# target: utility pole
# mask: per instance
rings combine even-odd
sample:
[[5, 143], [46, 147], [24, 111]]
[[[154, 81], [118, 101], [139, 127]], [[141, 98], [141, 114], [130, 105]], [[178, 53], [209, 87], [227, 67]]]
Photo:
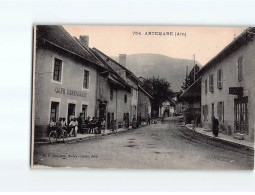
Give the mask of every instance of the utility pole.
[[188, 79], [188, 64], [186, 67], [186, 76], [185, 85], [187, 86], [185, 86], [187, 89], [188, 83], [187, 85]]
[[193, 70], [194, 74], [194, 83], [195, 81], [195, 54], [193, 55], [194, 61], [194, 72]]

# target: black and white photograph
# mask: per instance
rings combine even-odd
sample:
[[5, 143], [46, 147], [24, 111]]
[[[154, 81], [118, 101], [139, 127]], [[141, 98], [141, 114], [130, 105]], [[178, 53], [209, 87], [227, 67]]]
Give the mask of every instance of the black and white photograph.
[[31, 168], [42, 168], [119, 169], [218, 170], [254, 170], [255, 86], [255, 27], [201, 26], [157, 26], [81, 25], [35, 25], [33, 27], [33, 48], [31, 139]]

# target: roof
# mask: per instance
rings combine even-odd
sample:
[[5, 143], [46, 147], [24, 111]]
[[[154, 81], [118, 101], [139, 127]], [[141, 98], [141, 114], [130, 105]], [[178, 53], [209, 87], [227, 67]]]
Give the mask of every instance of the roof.
[[112, 77], [113, 77], [120, 82], [125, 85], [128, 85], [130, 87], [128, 83], [112, 68], [104, 59], [103, 60], [99, 54], [98, 56], [98, 54], [95, 50], [91, 49], [90, 48], [90, 52], [104, 65], [109, 71]]
[[201, 75], [207, 70], [214, 65], [227, 57], [232, 53], [237, 50], [242, 46], [246, 44], [248, 43], [246, 42], [253, 40], [253, 38], [255, 31], [255, 27], [251, 27], [249, 28], [248, 28], [244, 31], [230, 43], [220, 52], [214, 57], [206, 64], [201, 68], [199, 72], [198, 71], [199, 76]]
[[111, 61], [123, 69], [126, 70], [128, 74], [132, 77], [139, 83], [141, 83], [141, 80], [132, 72], [124, 66], [114, 60], [105, 54], [101, 51], [96, 48], [92, 48], [93, 50], [106, 57]]
[[100, 65], [96, 59], [83, 47], [79, 44], [78, 43], [75, 38], [70, 35], [62, 26], [58, 25], [36, 25], [36, 38], [39, 39], [43, 40], [49, 43], [65, 50], [90, 62], [92, 62], [95, 64]]
[[186, 98], [190, 98], [199, 97], [201, 96], [201, 77], [199, 77], [195, 82], [180, 95], [180, 99]]
[[165, 102], [169, 102], [171, 106], [175, 106], [176, 105], [176, 101], [175, 101], [171, 98], [169, 96], [167, 100], [163, 102], [164, 105]]
[[140, 88], [140, 90], [144, 92], [149, 98], [154, 99], [148, 92], [139, 85], [138, 88]]

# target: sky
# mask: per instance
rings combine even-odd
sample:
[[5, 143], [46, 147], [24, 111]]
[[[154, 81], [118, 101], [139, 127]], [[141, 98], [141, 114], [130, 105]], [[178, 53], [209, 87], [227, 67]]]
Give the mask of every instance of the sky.
[[[129, 55], [132, 54], [147, 53], [162, 54], [174, 58], [193, 59], [193, 55], [195, 54], [195, 59], [202, 65], [204, 65], [234, 39], [234, 37], [239, 35], [246, 27], [225, 27], [177, 26], [98, 26], [64, 25], [63, 27], [73, 36], [78, 37], [81, 35], [89, 35], [89, 47], [93, 48], [94, 47], [102, 51], [109, 56], [117, 56], [120, 54], [125, 54]], [[150, 34], [148, 32], [154, 32], [154, 35]], [[162, 32], [162, 35], [158, 34]]]

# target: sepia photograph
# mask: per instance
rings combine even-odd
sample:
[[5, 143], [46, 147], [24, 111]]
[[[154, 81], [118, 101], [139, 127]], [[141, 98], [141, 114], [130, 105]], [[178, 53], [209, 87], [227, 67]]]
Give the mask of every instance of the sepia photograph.
[[93, 169], [141, 169], [216, 170], [254, 170], [255, 88], [255, 27], [179, 26], [127, 26], [87, 25], [33, 25], [33, 50], [31, 138], [31, 168], [70, 168]]

